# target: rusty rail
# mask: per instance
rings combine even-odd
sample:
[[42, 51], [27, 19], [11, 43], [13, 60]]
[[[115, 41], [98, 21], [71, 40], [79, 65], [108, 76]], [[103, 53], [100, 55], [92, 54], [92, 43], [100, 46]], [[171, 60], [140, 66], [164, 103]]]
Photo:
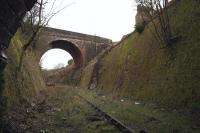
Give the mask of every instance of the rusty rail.
[[103, 110], [96, 106], [92, 103], [82, 96], [77, 94], [78, 96], [86, 102], [99, 113], [102, 115], [103, 115], [104, 118], [113, 125], [121, 131], [121, 132], [126, 133], [134, 133], [133, 131], [121, 122], [109, 114], [103, 111]]

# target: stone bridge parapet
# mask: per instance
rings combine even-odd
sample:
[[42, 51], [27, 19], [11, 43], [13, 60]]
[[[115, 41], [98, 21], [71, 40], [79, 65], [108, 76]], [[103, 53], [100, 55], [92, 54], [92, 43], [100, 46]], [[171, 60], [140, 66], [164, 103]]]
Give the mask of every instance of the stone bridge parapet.
[[[82, 62], [81, 63], [77, 61], [74, 62], [82, 66], [84, 65], [99, 54], [102, 50], [106, 49], [108, 46], [112, 44], [112, 40], [96, 36], [89, 35], [85, 34], [68, 31], [46, 27], [45, 29], [44, 27], [36, 41], [35, 53], [39, 60], [43, 54], [48, 50], [54, 48], [59, 48], [65, 50], [71, 54], [74, 60], [77, 59]], [[78, 59], [79, 57], [83, 59]]]

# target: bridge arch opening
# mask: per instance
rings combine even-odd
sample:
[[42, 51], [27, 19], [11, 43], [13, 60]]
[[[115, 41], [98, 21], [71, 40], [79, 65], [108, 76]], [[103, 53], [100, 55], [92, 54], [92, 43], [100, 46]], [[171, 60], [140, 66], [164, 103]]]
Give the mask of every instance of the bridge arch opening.
[[79, 67], [83, 66], [83, 63], [84, 61], [82, 52], [76, 45], [71, 42], [64, 40], [55, 40], [57, 41], [52, 41], [49, 45], [51, 50], [52, 49], [60, 49], [64, 50], [69, 53], [72, 57], [74, 62], [74, 66], [78, 68]]
[[52, 49], [51, 49], [45, 52], [42, 56], [39, 63], [40, 67], [45, 70], [60, 69], [65, 67], [69, 65], [73, 65], [73, 59], [71, 55], [67, 52], [64, 50], [56, 48]]

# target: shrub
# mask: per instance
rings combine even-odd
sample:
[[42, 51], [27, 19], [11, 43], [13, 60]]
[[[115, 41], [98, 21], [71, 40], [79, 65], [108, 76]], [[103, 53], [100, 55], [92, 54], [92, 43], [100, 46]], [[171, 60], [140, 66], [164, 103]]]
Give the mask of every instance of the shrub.
[[72, 65], [74, 63], [73, 59], [71, 59], [68, 61], [68, 65]]
[[135, 26], [135, 31], [139, 33], [140, 34], [144, 31], [145, 27], [145, 23], [144, 22], [142, 23], [137, 23]]

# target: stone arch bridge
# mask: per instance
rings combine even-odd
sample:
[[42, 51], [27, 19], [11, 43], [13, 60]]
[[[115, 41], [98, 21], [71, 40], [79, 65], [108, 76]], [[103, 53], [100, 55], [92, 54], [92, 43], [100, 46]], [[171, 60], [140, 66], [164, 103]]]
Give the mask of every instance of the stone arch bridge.
[[83, 66], [92, 59], [103, 50], [109, 46], [112, 42], [110, 39], [89, 35], [79, 33], [57, 29], [47, 27], [42, 30], [35, 42], [34, 52], [38, 60], [39, 61], [42, 55], [47, 51], [51, 49], [58, 48], [62, 49], [70, 53], [73, 58], [76, 67], [80, 67]]

